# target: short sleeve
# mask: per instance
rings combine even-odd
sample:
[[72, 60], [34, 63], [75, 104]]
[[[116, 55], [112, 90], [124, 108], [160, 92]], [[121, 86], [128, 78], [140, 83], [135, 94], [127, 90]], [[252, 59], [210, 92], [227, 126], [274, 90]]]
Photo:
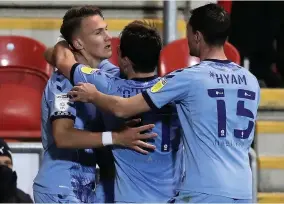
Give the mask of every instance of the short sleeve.
[[52, 121], [56, 119], [63, 118], [69, 118], [75, 120], [76, 116], [76, 110], [74, 102], [70, 102], [67, 93], [71, 90], [72, 86], [71, 85], [67, 79], [65, 79], [61, 82], [58, 81], [51, 86], [49, 92], [49, 98], [47, 99], [50, 103], [51, 107], [50, 108], [50, 118]]
[[80, 82], [86, 83], [90, 83], [96, 86], [97, 89], [101, 92], [105, 93], [108, 91], [110, 84], [112, 80], [112, 75], [109, 74], [103, 71], [98, 69], [85, 66], [86, 65], [75, 63], [77, 64], [74, 64], [71, 70], [70, 80], [73, 85], [77, 85]]
[[142, 93], [142, 94], [144, 98], [148, 104], [152, 109], [160, 108], [167, 104], [171, 102], [175, 102], [176, 103], [186, 98], [188, 94], [190, 86], [190, 82], [189, 77], [182, 71], [184, 70], [178, 70], [176, 71], [171, 73], [162, 78], [151, 88]]

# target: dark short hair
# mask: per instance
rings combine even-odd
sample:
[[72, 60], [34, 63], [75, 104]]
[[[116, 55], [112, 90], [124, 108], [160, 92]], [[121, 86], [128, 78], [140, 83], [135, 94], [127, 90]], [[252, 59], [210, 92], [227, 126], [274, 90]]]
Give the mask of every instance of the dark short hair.
[[120, 48], [122, 57], [127, 57], [131, 60], [133, 64], [133, 68], [135, 72], [146, 73], [153, 72], [158, 64], [160, 54], [162, 47], [162, 43], [160, 35], [153, 25], [144, 21], [140, 21], [136, 20], [125, 27], [121, 33], [120, 38]]
[[100, 9], [96, 7], [92, 6], [83, 6], [81, 7], [74, 7], [68, 10], [65, 14], [63, 18], [63, 22], [61, 27], [60, 29], [60, 33], [69, 44], [72, 45], [72, 38], [75, 32], [80, 28], [82, 20], [87, 17], [97, 15], [101, 16], [103, 19], [103, 15]]
[[217, 46], [223, 45], [225, 42], [230, 32], [230, 17], [228, 13], [220, 6], [216, 4], [211, 3], [197, 8], [193, 10], [189, 22], [193, 30], [193, 32], [200, 31], [203, 35], [206, 43], [210, 45]]

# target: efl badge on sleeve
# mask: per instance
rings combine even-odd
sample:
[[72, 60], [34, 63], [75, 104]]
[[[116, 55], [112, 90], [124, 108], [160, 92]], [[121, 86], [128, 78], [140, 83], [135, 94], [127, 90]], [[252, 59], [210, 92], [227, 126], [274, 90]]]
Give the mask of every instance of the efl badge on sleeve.
[[162, 79], [159, 81], [151, 88], [151, 92], [154, 93], [155, 93], [161, 90], [167, 82], [166, 79], [162, 78], [164, 79]]
[[69, 96], [68, 98], [67, 94], [59, 94], [55, 96], [55, 110], [58, 111], [67, 111], [69, 107]]
[[81, 71], [86, 74], [92, 74], [99, 69], [88, 67], [81, 67]]

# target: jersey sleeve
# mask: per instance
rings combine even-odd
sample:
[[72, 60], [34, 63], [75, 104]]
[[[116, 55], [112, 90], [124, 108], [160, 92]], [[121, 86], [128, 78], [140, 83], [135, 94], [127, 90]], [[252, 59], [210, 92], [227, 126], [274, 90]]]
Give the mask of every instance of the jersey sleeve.
[[53, 121], [57, 119], [64, 118], [69, 118], [73, 120], [75, 120], [76, 116], [76, 111], [75, 104], [74, 102], [70, 102], [67, 93], [71, 90], [72, 86], [71, 85], [67, 79], [66, 79], [61, 82], [57, 82], [51, 87], [49, 97], [50, 95], [50, 99], [48, 99], [50, 102], [50, 120]]
[[151, 88], [146, 90], [142, 94], [145, 100], [152, 109], [158, 109], [171, 102], [173, 102], [177, 103], [181, 101], [187, 97], [189, 91], [190, 85], [190, 81], [188, 76], [184, 75], [183, 70], [179, 70], [169, 74], [164, 77]]
[[80, 82], [86, 83], [90, 83], [96, 86], [97, 89], [101, 92], [106, 93], [109, 89], [110, 84], [112, 80], [112, 76], [102, 70], [100, 70], [96, 68], [87, 67], [86, 65], [75, 63], [72, 67], [70, 75], [70, 80], [73, 85], [77, 85]]

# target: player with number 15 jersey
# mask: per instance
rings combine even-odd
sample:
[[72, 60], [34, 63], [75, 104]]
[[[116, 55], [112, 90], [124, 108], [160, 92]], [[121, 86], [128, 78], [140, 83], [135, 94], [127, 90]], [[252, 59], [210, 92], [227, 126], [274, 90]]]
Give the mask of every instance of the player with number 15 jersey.
[[254, 135], [254, 130], [259, 100], [259, 85], [257, 79], [247, 70], [228, 60], [204, 60], [199, 64], [187, 69], [178, 70], [168, 75], [162, 79], [162, 83], [158, 84], [151, 89], [143, 93], [143, 95], [149, 106], [153, 108], [161, 108], [166, 104], [173, 101], [176, 103], [179, 116], [185, 135], [185, 156], [186, 178], [180, 188], [181, 193], [202, 193], [238, 199], [252, 199], [252, 178], [248, 154]]

